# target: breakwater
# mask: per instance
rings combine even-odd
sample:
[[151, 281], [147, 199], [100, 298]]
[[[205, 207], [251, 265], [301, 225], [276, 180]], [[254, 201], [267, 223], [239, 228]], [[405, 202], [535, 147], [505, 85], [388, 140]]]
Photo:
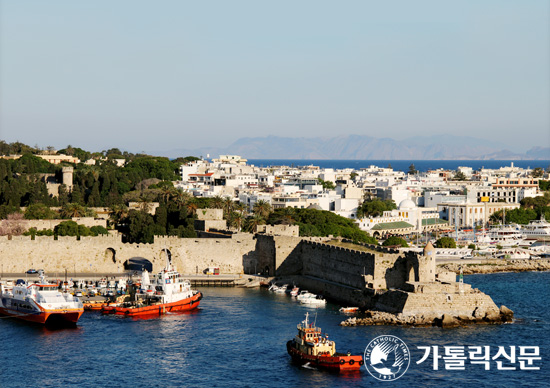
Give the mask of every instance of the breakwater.
[[505, 272], [516, 272], [539, 271], [550, 271], [550, 260], [546, 259], [524, 259], [520, 260], [492, 260], [491, 263], [477, 263], [473, 264], [455, 263], [451, 263], [443, 264], [438, 266], [438, 271], [449, 271], [458, 273], [461, 267], [464, 275], [473, 274], [485, 274]]

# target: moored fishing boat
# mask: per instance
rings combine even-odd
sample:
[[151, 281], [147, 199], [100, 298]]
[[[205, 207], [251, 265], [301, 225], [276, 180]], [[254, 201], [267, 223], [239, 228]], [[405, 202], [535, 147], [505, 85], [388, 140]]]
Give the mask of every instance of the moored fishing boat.
[[39, 272], [39, 282], [28, 282], [23, 279], [18, 279], [14, 285], [13, 282], [3, 282], [0, 286], [0, 314], [5, 315], [32, 322], [55, 325], [56, 324], [76, 324], [84, 310], [82, 302], [78, 298], [66, 292], [58, 291], [58, 283], [50, 283], [45, 280], [44, 270]]
[[135, 294], [135, 299], [132, 301], [113, 306], [104, 306], [101, 310], [102, 314], [112, 314], [130, 316], [161, 315], [170, 312], [176, 312], [192, 310], [198, 308], [203, 293], [191, 289], [191, 283], [183, 278], [172, 266], [168, 258], [166, 268], [156, 275], [150, 280], [147, 270], [142, 271], [141, 287]]
[[313, 324], [308, 322], [308, 313], [306, 313], [306, 319], [297, 325], [298, 333], [293, 340], [287, 341], [287, 350], [293, 361], [301, 365], [308, 364], [315, 367], [336, 371], [358, 371], [364, 362], [361, 355], [356, 355], [337, 353], [334, 341], [328, 339], [328, 335], [323, 335], [320, 329]]

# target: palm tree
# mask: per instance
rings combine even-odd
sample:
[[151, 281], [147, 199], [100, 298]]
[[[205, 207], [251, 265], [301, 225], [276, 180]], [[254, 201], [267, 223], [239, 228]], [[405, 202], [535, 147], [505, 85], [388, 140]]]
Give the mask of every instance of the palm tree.
[[223, 200], [223, 206], [224, 214], [225, 214], [227, 218], [233, 209], [234, 205], [234, 201], [229, 197], [228, 197]]
[[259, 200], [254, 204], [253, 209], [254, 214], [259, 214], [262, 218], [266, 219], [272, 211], [272, 207], [271, 206], [267, 201], [263, 200]]
[[187, 210], [188, 213], [194, 215], [196, 212], [197, 208], [197, 204], [194, 199], [191, 198], [186, 204], [185, 206]]
[[245, 221], [243, 214], [239, 212], [233, 211], [235, 212], [232, 212], [229, 218], [229, 223], [230, 225], [235, 227], [238, 231], [241, 231], [241, 229], [244, 219]]
[[139, 209], [144, 212], [147, 213], [151, 210], [152, 205], [148, 200], [146, 197], [143, 196], [139, 198]]
[[234, 207], [235, 211], [239, 212], [243, 216], [247, 209], [247, 207], [244, 203], [240, 202], [237, 202]]
[[61, 211], [61, 214], [63, 218], [69, 218], [80, 217], [84, 216], [85, 212], [86, 209], [82, 206], [78, 204], [74, 203], [69, 203], [63, 207]]
[[224, 199], [220, 196], [219, 195], [212, 198], [211, 197], [210, 204], [210, 208], [220, 209], [224, 209], [223, 208]]
[[180, 209], [188, 204], [187, 203], [192, 199], [192, 196], [187, 192], [185, 192], [181, 190], [177, 190], [177, 191], [174, 195], [174, 200], [179, 210]]
[[258, 214], [254, 214], [253, 216], [247, 218], [246, 221], [246, 225], [245, 229], [250, 232], [253, 233], [255, 232], [257, 227], [261, 225], [265, 224], [265, 219]]
[[122, 219], [126, 218], [128, 214], [128, 208], [126, 205], [122, 204], [114, 204], [110, 209], [110, 217], [115, 225], [119, 223]]
[[162, 199], [163, 199], [165, 203], [169, 203], [168, 202], [171, 198], [175, 196], [176, 192], [174, 191], [177, 190], [173, 187], [171, 187], [165, 186], [160, 189], [160, 195]]
[[295, 221], [294, 216], [295, 218], [295, 212], [294, 208], [290, 207], [286, 207], [280, 210], [280, 216], [279, 224], [286, 225], [294, 225]]

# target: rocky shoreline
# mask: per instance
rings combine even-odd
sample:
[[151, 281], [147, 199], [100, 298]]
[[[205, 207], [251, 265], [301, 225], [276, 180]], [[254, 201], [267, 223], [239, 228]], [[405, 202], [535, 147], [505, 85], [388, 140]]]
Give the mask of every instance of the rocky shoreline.
[[413, 315], [405, 316], [402, 314], [395, 314], [386, 312], [369, 310], [364, 312], [363, 317], [351, 317], [340, 323], [340, 326], [356, 326], [379, 325], [392, 325], [422, 327], [454, 327], [465, 326], [471, 324], [499, 324], [512, 322], [514, 313], [505, 306], [501, 306], [498, 314], [490, 315], [483, 313], [476, 308], [470, 316], [452, 316], [448, 314], [444, 314], [440, 316], [428, 315]]
[[451, 263], [439, 265], [437, 266], [438, 272], [446, 272], [448, 271], [458, 273], [460, 272], [460, 267], [462, 267], [463, 274], [467, 275], [472, 274], [486, 274], [504, 272], [515, 272], [538, 271], [550, 271], [550, 260], [540, 259], [526, 259], [524, 260], [492, 260], [487, 263], [477, 263], [473, 264], [463, 263]]

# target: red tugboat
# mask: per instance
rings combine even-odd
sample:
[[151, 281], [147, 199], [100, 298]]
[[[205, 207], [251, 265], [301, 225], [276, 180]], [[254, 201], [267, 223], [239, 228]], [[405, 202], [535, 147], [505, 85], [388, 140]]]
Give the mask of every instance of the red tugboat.
[[294, 362], [298, 363], [302, 365], [308, 363], [312, 366], [333, 371], [358, 371], [363, 364], [363, 359], [361, 355], [356, 355], [337, 353], [335, 349], [335, 345], [334, 341], [328, 339], [328, 336], [321, 335], [321, 328], [315, 327], [315, 325], [308, 322], [308, 313], [306, 313], [306, 319], [297, 325], [298, 330], [298, 334], [294, 339], [287, 342], [287, 350]]
[[117, 305], [104, 306], [100, 309], [102, 314], [113, 314], [134, 317], [139, 316], [162, 315], [168, 312], [179, 312], [192, 310], [198, 308], [203, 293], [191, 289], [191, 283], [183, 278], [173, 267], [168, 259], [166, 268], [156, 275], [150, 280], [148, 272], [145, 269], [142, 273], [141, 287], [135, 295], [135, 300]]

